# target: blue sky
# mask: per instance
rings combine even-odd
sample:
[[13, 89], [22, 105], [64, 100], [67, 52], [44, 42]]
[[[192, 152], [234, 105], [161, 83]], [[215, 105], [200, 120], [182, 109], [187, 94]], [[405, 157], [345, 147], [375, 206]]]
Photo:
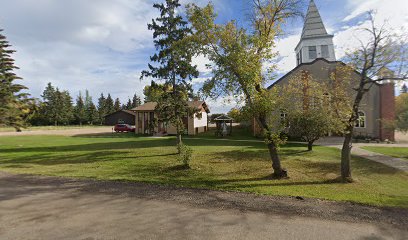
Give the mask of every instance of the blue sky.
[[[147, 30], [147, 23], [159, 13], [151, 5], [157, 1], [145, 0], [16, 0], [0, 0], [0, 26], [17, 52], [14, 56], [20, 69], [17, 73], [24, 78], [24, 83], [34, 97], [39, 97], [48, 82], [62, 89], [69, 90], [74, 98], [81, 91], [88, 89], [95, 100], [102, 93], [111, 93], [112, 97], [118, 97], [124, 102], [135, 93], [141, 95], [143, 89], [151, 80], [139, 81], [140, 72], [146, 68], [149, 57], [154, 51], [151, 32]], [[404, 0], [315, 0], [328, 32], [335, 35], [336, 54], [338, 58], [343, 57], [345, 51], [356, 46], [356, 29], [365, 25], [364, 12], [372, 9], [377, 11], [377, 17], [379, 21], [387, 20], [390, 27], [397, 29], [404, 26], [408, 28], [408, 1]], [[277, 49], [281, 55], [278, 62], [280, 76], [295, 67], [295, 58], [294, 49], [299, 39], [302, 26], [302, 18], [288, 23], [285, 28], [286, 35], [278, 42]], [[244, 27], [249, 9], [249, 0], [213, 0], [221, 23], [235, 18]], [[238, 103], [233, 99], [208, 100], [213, 113], [227, 111]], [[197, 57], [194, 62], [202, 73], [202, 77], [193, 81], [197, 90], [210, 71], [204, 67], [207, 60], [203, 57]], [[194, 0], [199, 5], [207, 4], [207, 0]], [[304, 13], [310, 0], [305, 0]], [[190, 0], [182, 0], [183, 5]]]

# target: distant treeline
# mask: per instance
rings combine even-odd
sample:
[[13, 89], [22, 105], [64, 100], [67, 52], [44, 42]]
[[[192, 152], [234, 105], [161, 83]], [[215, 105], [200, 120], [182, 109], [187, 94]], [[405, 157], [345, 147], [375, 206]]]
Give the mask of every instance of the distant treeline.
[[102, 93], [98, 99], [96, 106], [92, 99], [87, 89], [83, 95], [81, 91], [75, 99], [75, 103], [69, 92], [65, 90], [61, 90], [50, 83], [49, 82], [40, 99], [33, 102], [30, 112], [32, 113], [28, 120], [29, 124], [37, 126], [44, 125], [96, 125], [102, 125], [104, 120], [104, 116], [120, 110], [129, 110], [141, 105], [141, 98], [135, 94], [132, 99], [128, 99], [126, 104], [121, 104], [120, 98], [113, 99], [110, 93], [106, 96]]

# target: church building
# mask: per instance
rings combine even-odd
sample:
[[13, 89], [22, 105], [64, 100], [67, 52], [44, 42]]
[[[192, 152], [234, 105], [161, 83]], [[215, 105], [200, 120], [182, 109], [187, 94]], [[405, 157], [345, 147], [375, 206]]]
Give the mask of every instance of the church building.
[[[295, 48], [296, 58], [296, 67], [271, 85], [268, 89], [278, 85], [287, 84], [290, 79], [303, 73], [307, 73], [308, 75], [312, 75], [313, 79], [320, 81], [328, 81], [332, 72], [340, 65], [346, 65], [342, 61], [337, 61], [333, 41], [333, 35], [328, 34], [325, 27], [316, 5], [313, 0], [311, 0], [308, 8], [300, 41]], [[390, 129], [385, 128], [381, 120], [394, 120], [395, 116], [395, 95], [394, 84], [384, 81], [384, 84], [374, 84], [362, 100], [360, 107], [359, 118], [355, 125], [355, 136], [359, 136], [368, 138], [394, 141], [394, 131]], [[353, 72], [352, 80], [355, 77], [355, 82], [359, 82], [359, 73]], [[254, 125], [254, 133], [259, 133], [259, 129]], [[350, 91], [355, 91], [351, 88]]]

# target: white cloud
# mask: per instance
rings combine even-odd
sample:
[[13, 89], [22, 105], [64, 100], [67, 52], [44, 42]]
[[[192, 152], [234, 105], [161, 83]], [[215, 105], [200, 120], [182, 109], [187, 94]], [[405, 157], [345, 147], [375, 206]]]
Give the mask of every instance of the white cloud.
[[[349, 5], [356, 9], [344, 18], [345, 22], [354, 20], [356, 17], [360, 16], [370, 10], [374, 10], [375, 14], [375, 20], [378, 25], [382, 25], [385, 21], [389, 31], [398, 31], [403, 27], [408, 28], [408, 1], [404, 0], [393, 0], [391, 5], [390, 1], [382, 0], [360, 1], [357, 2], [349, 0]], [[361, 29], [366, 27], [370, 27], [368, 20], [360, 21], [353, 26], [350, 26], [335, 33], [334, 42], [336, 46], [336, 55], [338, 59], [344, 57], [346, 51], [359, 47], [360, 44], [359, 39], [363, 41], [363, 42], [369, 38]]]
[[285, 73], [293, 69], [296, 65], [295, 48], [298, 43], [300, 39], [300, 34], [295, 34], [297, 35], [292, 35], [285, 38], [279, 40], [276, 45], [276, 49], [279, 53], [279, 56], [277, 64], [278, 68], [278, 71], [281, 72]]

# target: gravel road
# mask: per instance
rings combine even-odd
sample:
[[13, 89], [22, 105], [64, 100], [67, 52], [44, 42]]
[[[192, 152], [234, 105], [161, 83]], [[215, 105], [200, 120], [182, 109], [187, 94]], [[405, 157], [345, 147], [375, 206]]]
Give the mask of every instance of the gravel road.
[[138, 183], [84, 180], [24, 175], [16, 175], [0, 172], [0, 239], [250, 239], [408, 239], [408, 209], [403, 209], [370, 207], [349, 203], [342, 203], [311, 199], [299, 200], [295, 198], [259, 196], [250, 194], [179, 188]]
[[14, 132], [0, 132], [0, 137], [3, 136], [20, 136], [39, 135], [51, 135], [72, 136], [83, 135], [92, 134], [96, 134], [111, 133], [112, 131], [112, 127], [108, 126], [104, 126], [106, 127], [86, 127], [74, 129], [56, 130], [34, 130], [30, 131]]

